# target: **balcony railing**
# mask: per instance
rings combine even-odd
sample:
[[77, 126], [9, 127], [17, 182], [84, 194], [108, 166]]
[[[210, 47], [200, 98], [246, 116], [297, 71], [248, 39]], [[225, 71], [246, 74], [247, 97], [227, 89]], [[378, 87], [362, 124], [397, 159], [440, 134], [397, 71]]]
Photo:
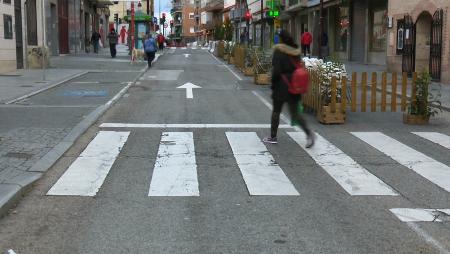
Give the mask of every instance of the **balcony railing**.
[[207, 11], [213, 11], [222, 10], [224, 7], [224, 0], [208, 0], [206, 3], [204, 10]]

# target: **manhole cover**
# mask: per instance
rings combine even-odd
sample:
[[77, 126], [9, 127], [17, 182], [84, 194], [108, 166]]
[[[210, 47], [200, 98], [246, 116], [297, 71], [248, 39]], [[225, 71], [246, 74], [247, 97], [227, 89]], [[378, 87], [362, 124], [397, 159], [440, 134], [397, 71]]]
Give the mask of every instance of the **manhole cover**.
[[6, 154], [5, 153], [4, 157], [16, 158], [23, 159], [29, 159], [33, 157], [33, 154], [24, 153], [18, 152], [10, 152]]

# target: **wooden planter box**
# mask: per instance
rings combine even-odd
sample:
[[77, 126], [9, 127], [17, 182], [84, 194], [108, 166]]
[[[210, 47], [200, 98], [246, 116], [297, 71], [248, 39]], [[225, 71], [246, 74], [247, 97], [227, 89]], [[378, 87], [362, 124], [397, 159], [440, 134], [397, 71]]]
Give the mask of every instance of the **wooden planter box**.
[[429, 116], [421, 115], [414, 115], [406, 113], [404, 113], [403, 116], [403, 122], [406, 124], [423, 125], [428, 124], [429, 122]]
[[225, 54], [223, 58], [225, 61], [228, 61], [230, 56], [227, 54]]
[[340, 103], [336, 103], [336, 112], [332, 113], [331, 110], [331, 106], [322, 106], [322, 110], [318, 113], [317, 117], [319, 122], [325, 124], [341, 124], [345, 123], [346, 114], [340, 110], [341, 106], [341, 104]]
[[235, 64], [235, 58], [232, 56], [230, 56], [229, 60], [229, 64]]
[[271, 84], [271, 80], [269, 75], [264, 73], [265, 74], [257, 74], [253, 77], [255, 77], [255, 84], [260, 85], [269, 85]]
[[252, 67], [247, 67], [243, 69], [244, 75], [247, 76], [254, 76], [255, 74], [254, 68]]

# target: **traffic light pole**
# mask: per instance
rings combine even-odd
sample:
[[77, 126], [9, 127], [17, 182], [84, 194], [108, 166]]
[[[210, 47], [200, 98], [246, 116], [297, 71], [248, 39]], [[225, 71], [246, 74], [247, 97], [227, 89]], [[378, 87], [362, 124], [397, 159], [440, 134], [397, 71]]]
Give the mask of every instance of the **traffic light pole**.
[[320, 19], [319, 24], [320, 22], [319, 36], [318, 40], [319, 44], [319, 51], [318, 58], [321, 59], [323, 58], [322, 45], [322, 39], [324, 31], [324, 25], [323, 8], [323, 0], [321, 0], [320, 3]]

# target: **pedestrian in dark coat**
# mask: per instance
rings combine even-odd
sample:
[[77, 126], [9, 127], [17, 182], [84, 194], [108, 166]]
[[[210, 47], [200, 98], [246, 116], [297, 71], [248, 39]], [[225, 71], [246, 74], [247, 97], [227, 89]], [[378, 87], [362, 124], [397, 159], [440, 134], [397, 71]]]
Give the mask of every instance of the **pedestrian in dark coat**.
[[301, 64], [301, 51], [295, 43], [289, 33], [282, 30], [279, 35], [282, 42], [274, 46], [274, 51], [272, 61], [272, 75], [271, 79], [272, 83], [271, 90], [272, 88], [273, 110], [271, 120], [271, 135], [263, 140], [265, 143], [277, 144], [277, 134], [282, 108], [284, 103], [288, 103], [291, 118], [296, 121], [307, 135], [307, 142], [306, 147], [308, 148], [314, 146], [314, 134], [309, 128], [306, 122], [298, 110], [299, 103], [302, 95], [289, 93], [288, 86], [284, 80], [283, 76], [290, 81], [293, 73], [296, 69], [298, 64]]
[[101, 38], [100, 32], [99, 34], [97, 31], [94, 31], [92, 34], [91, 38], [91, 42], [93, 45], [94, 49], [94, 53], [98, 53], [99, 47], [99, 42]]
[[109, 44], [110, 48], [110, 53], [112, 58], [115, 58], [117, 53], [116, 48], [117, 42], [118, 44], [118, 34], [116, 33], [114, 28], [113, 27], [108, 35]]

